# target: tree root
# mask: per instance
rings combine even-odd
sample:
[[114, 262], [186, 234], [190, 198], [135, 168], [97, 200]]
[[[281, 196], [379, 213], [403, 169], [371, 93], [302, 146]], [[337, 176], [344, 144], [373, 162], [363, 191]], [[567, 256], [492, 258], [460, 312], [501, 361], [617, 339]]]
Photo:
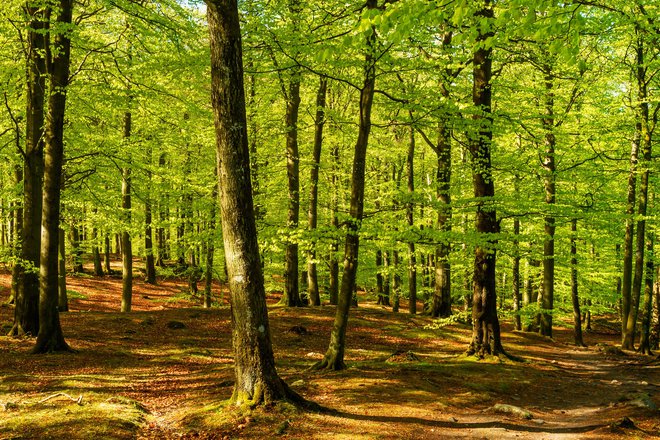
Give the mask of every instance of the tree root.
[[81, 406], [82, 404], [83, 396], [82, 394], [76, 399], [67, 394], [62, 392], [58, 392], [43, 399], [36, 403], [40, 404], [45, 402], [49, 400], [60, 396], [65, 397]]

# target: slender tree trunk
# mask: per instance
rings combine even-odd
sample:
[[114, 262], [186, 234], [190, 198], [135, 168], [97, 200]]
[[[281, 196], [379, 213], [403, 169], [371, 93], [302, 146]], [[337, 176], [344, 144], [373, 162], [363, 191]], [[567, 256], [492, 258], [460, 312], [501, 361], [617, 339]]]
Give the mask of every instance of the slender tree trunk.
[[514, 218], [514, 223], [513, 227], [514, 231], [514, 242], [513, 240], [514, 252], [512, 270], [512, 293], [513, 299], [514, 321], [514, 329], [518, 331], [522, 331], [522, 324], [520, 312], [521, 308], [520, 275], [520, 247], [519, 243], [520, 225], [520, 221], [518, 218]]
[[[94, 276], [100, 277], [104, 275], [101, 259], [101, 256], [98, 243], [98, 230], [95, 226], [92, 229], [92, 238], [93, 244], [92, 249], [94, 272]], [[97, 209], [94, 209], [95, 214]]]
[[[407, 224], [411, 229], [414, 225], [414, 206], [412, 199], [415, 190], [414, 183], [414, 165], [415, 141], [414, 128], [410, 127], [410, 137], [406, 163], [407, 175], [407, 189], [410, 200], [406, 204], [406, 214]], [[417, 314], [417, 277], [416, 264], [415, 245], [414, 241], [408, 241], [408, 282], [409, 304], [409, 314]], [[412, 121], [412, 111], [410, 114]]]
[[[334, 145], [331, 151], [332, 163], [332, 171], [331, 184], [332, 188], [331, 211], [331, 225], [334, 231], [339, 232], [338, 209], [339, 205], [339, 178], [338, 174], [339, 162], [339, 149], [337, 145]], [[329, 279], [329, 296], [331, 305], [337, 305], [339, 293], [339, 265], [337, 255], [339, 248], [339, 244], [337, 239], [333, 237], [330, 250]]]
[[45, 58], [46, 40], [50, 10], [35, 3], [28, 3], [25, 8], [30, 21], [27, 33], [27, 82], [26, 141], [23, 172], [23, 229], [21, 235], [20, 260], [14, 273], [14, 282], [17, 287], [15, 302], [15, 314], [14, 325], [9, 334], [13, 336], [36, 335], [39, 329], [39, 276], [41, 239], [42, 191], [44, 160], [44, 108], [46, 85], [46, 62]]
[[[483, 237], [475, 247], [472, 312], [473, 335], [467, 351], [469, 355], [475, 354], [480, 357], [487, 354], [496, 355], [504, 352], [501, 342], [499, 321], [497, 316], [496, 265], [495, 239], [491, 236], [499, 231], [495, 208], [490, 204], [494, 194], [494, 186], [491, 165], [492, 122], [491, 107], [492, 48], [480, 43], [473, 56], [473, 103], [479, 111], [473, 117], [475, 133], [470, 135], [469, 144], [472, 161], [474, 194], [477, 201], [476, 230]], [[474, 14], [478, 23], [489, 22], [485, 29], [492, 29], [494, 15], [491, 0], [484, 0], [483, 7]], [[484, 32], [480, 30], [476, 41], [481, 42], [494, 37], [493, 31]]]
[[544, 220], [545, 237], [544, 242], [543, 277], [543, 287], [541, 304], [542, 310], [540, 324], [540, 333], [545, 336], [552, 337], [552, 328], [554, 300], [555, 265], [555, 220], [552, 210], [556, 202], [556, 168], [555, 153], [556, 139], [554, 133], [554, 75], [551, 65], [546, 65], [544, 70], [545, 78], [545, 88], [544, 101], [545, 113], [542, 119], [542, 124], [545, 131], [545, 156], [542, 163], [544, 174], [545, 201], [548, 211]]
[[[636, 334], [637, 322], [643, 277], [646, 234], [646, 218], [648, 199], [649, 167], [651, 162], [652, 144], [651, 131], [649, 127], [649, 115], [646, 72], [646, 66], [644, 66], [644, 48], [641, 36], [638, 36], [636, 48], [637, 57], [636, 76], [638, 91], [638, 102], [636, 131], [639, 131], [639, 142], [642, 148], [643, 168], [640, 179], [640, 184], [637, 202], [637, 213], [639, 220], [637, 220], [636, 242], [634, 258], [634, 266], [632, 282], [627, 307], [624, 303], [625, 321], [622, 337], [622, 349], [634, 349], [634, 342]], [[626, 274], [624, 265], [624, 284]], [[632, 236], [630, 244], [632, 253]]]
[[[130, 312], [132, 304], [132, 283], [133, 279], [132, 268], [132, 244], [129, 230], [131, 219], [131, 171], [129, 167], [125, 167], [122, 172], [122, 207], [124, 218], [124, 229], [121, 234], [122, 273], [122, 289], [121, 312]], [[126, 143], [130, 142], [132, 118], [131, 112], [126, 111], [124, 115], [124, 139]]]
[[268, 404], [285, 398], [301, 404], [305, 401], [287, 386], [277, 373], [272, 349], [262, 270], [258, 245], [252, 195], [243, 77], [241, 37], [237, 2], [233, 0], [207, 0], [207, 7], [211, 51], [212, 99], [214, 113], [221, 209], [224, 244], [231, 296], [232, 334], [235, 362], [235, 375], [236, 381], [231, 401], [235, 405], [247, 405]]
[[[346, 332], [351, 301], [355, 288], [355, 284], [358, 262], [359, 240], [359, 230], [363, 215], [365, 180], [366, 156], [371, 124], [371, 112], [375, 87], [375, 58], [373, 52], [376, 42], [376, 34], [374, 28], [367, 40], [367, 51], [365, 59], [365, 73], [363, 86], [360, 95], [360, 119], [358, 137], [355, 147], [351, 184], [350, 211], [351, 220], [348, 222], [344, 256], [344, 265], [340, 292], [330, 343], [323, 360], [314, 366], [318, 369], [342, 370], [345, 366], [344, 359]], [[367, 0], [367, 9], [373, 9], [377, 7], [377, 0]]]
[[[162, 268], [165, 264], [165, 261], [169, 259], [169, 255], [167, 249], [166, 234], [164, 226], [168, 220], [169, 215], [167, 205], [168, 197], [166, 194], [161, 196], [159, 203], [159, 217], [160, 223], [156, 230], [157, 244], [157, 258], [156, 265]], [[165, 152], [159, 155], [158, 165], [162, 170], [166, 165], [166, 157]]]
[[384, 305], [383, 275], [382, 273], [383, 261], [383, 253], [379, 248], [376, 252], [376, 285], [377, 301], [377, 305]]
[[[21, 204], [18, 201], [14, 206], [14, 210], [13, 225], [10, 223], [10, 229], [13, 230], [12, 237], [12, 256], [20, 257], [20, 250], [22, 241], [23, 225], [23, 209]], [[12, 268], [11, 289], [10, 297], [8, 303], [11, 304], [16, 304], [16, 299], [18, 295], [19, 287], [19, 283], [22, 279], [21, 277], [22, 271], [22, 265], [18, 263], [15, 263]], [[14, 170], [15, 181], [17, 185], [23, 182], [23, 169], [21, 165], [17, 165]], [[16, 142], [20, 142], [20, 138], [18, 138]]]
[[111, 249], [110, 238], [109, 234], [105, 233], [104, 244], [104, 261], [105, 271], [108, 275], [112, 275], [112, 271], [110, 263], [110, 259]]
[[64, 122], [66, 103], [66, 91], [69, 79], [70, 43], [68, 26], [71, 25], [73, 0], [59, 0], [57, 15], [57, 32], [50, 37], [53, 41], [52, 60], [48, 63], [49, 67], [50, 80], [47, 123], [45, 133], [45, 150], [42, 222], [41, 227], [42, 234], [40, 264], [39, 332], [32, 353], [41, 353], [71, 350], [64, 339], [59, 319], [58, 302], [59, 302], [58, 257], [60, 232], [60, 199], [62, 184], [62, 168], [64, 156]]
[[647, 237], [646, 249], [648, 253], [646, 261], [645, 283], [644, 294], [644, 305], [642, 309], [642, 326], [638, 351], [642, 353], [642, 354], [653, 355], [651, 348], [651, 330], [652, 308], [653, 299], [654, 277], [654, 264], [653, 255], [654, 237], [652, 233], [649, 233]]
[[652, 328], [651, 332], [650, 341], [651, 348], [656, 350], [660, 348], [660, 265], [656, 265], [655, 270], [656, 274], [655, 275], [656, 280], [653, 287], [653, 293], [654, 297], [653, 304], [653, 313]]
[[59, 251], [58, 276], [58, 310], [61, 312], [69, 311], [66, 278], [66, 264], [65, 241], [65, 232], [62, 228], [58, 228], [58, 247]]
[[394, 250], [392, 252], [392, 264], [393, 270], [392, 279], [392, 310], [394, 313], [398, 313], [400, 309], [401, 285], [401, 277], [399, 273], [399, 266], [400, 260], [399, 256], [398, 251]]
[[571, 219], [571, 261], [571, 295], [573, 308], [574, 328], [574, 341], [576, 346], [585, 346], [583, 341], [580, 305], [578, 293], [578, 267], [576, 238], [577, 232], [577, 219]]
[[[146, 282], [150, 284], [156, 284], [156, 277], [155, 262], [153, 248], [152, 219], [152, 203], [150, 193], [148, 190], [145, 196], [145, 237], [144, 239], [146, 259], [145, 263], [146, 275]], [[152, 156], [152, 151], [150, 146], [147, 149], [146, 159], [149, 167], [151, 166]], [[152, 174], [148, 167], [147, 169], [147, 177], [149, 185], [152, 186]]]
[[318, 282], [316, 258], [316, 241], [314, 234], [317, 227], [318, 217], [318, 187], [320, 160], [323, 138], [323, 131], [325, 120], [325, 108], [327, 88], [327, 78], [321, 77], [318, 91], [317, 92], [315, 126], [315, 134], [312, 158], [312, 163], [310, 181], [310, 196], [308, 214], [308, 219], [309, 229], [312, 234], [312, 238], [311, 249], [308, 256], [307, 270], [308, 278], [308, 294], [312, 305], [317, 306], [321, 305]]
[[[437, 153], [437, 169], [436, 176], [437, 188], [436, 195], [438, 203], [437, 222], [437, 230], [449, 235], [451, 231], [451, 218], [452, 214], [451, 205], [451, 133], [445, 121], [443, 120], [439, 123]], [[451, 315], [451, 269], [449, 258], [451, 247], [449, 239], [444, 240], [436, 247], [435, 270], [435, 281], [433, 301], [431, 312], [431, 317], [447, 317]], [[443, 97], [448, 98], [449, 93], [444, 84], [441, 89]]]
[[72, 267], [74, 273], [84, 273], [83, 258], [82, 251], [80, 247], [81, 237], [80, 230], [79, 226], [74, 219], [71, 223], [70, 237], [71, 247]]

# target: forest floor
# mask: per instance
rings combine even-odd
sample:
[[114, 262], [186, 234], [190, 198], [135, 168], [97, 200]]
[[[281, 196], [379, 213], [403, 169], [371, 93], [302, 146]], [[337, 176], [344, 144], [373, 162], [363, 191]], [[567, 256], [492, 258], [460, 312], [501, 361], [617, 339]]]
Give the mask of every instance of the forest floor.
[[[660, 360], [617, 350], [616, 323], [594, 318], [594, 330], [585, 334], [586, 349], [573, 346], [571, 329], [557, 326], [554, 339], [511, 330], [510, 323], [503, 323], [503, 342], [508, 351], [525, 361], [478, 360], [463, 355], [470, 338], [471, 329], [462, 323], [429, 330], [430, 317], [395, 314], [365, 298], [350, 314], [346, 358], [349, 368], [340, 372], [315, 372], [308, 369], [326, 350], [334, 314], [333, 306], [297, 308], [269, 307], [271, 327], [278, 372], [298, 393], [330, 410], [322, 413], [305, 413], [285, 404], [264, 410], [245, 412], [224, 408], [232, 390], [233, 372], [228, 305], [203, 310], [184, 293], [185, 281], [160, 279], [157, 287], [135, 280], [132, 313], [120, 314], [121, 278], [81, 276], [68, 277], [71, 312], [60, 314], [65, 336], [75, 353], [44, 355], [29, 355], [34, 339], [15, 339], [4, 336], [12, 325], [13, 308], [0, 306], [0, 439], [228, 439], [232, 438], [335, 439], [607, 439], [660, 437]], [[0, 271], [0, 302], [5, 302], [9, 294], [10, 274]], [[492, 408], [498, 404], [510, 405], [529, 414], [499, 413]]]

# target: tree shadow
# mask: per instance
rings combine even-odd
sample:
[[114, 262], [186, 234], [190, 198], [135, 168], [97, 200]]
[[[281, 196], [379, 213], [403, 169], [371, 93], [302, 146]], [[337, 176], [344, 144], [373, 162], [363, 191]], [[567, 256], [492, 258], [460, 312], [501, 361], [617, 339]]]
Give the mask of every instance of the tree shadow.
[[369, 415], [357, 414], [339, 411], [334, 411], [328, 415], [359, 421], [364, 421], [401, 424], [416, 424], [428, 427], [451, 429], [488, 429], [499, 428], [511, 431], [520, 431], [534, 433], [563, 434], [564, 433], [586, 433], [601, 428], [609, 426], [608, 424], [595, 424], [576, 426], [557, 426], [559, 427], [522, 425], [508, 422], [496, 421], [472, 422], [458, 422], [434, 420], [416, 417], [403, 417], [379, 415]]

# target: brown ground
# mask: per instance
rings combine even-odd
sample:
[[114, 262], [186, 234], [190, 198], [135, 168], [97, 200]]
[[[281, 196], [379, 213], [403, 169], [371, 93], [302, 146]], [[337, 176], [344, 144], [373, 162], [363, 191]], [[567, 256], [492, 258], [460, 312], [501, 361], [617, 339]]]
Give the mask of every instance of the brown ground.
[[[218, 438], [357, 439], [432, 439], [436, 438], [521, 439], [599, 439], [660, 437], [659, 411], [635, 406], [642, 400], [660, 405], [660, 361], [613, 349], [619, 338], [605, 320], [585, 336], [589, 349], [579, 349], [570, 344], [571, 331], [557, 327], [554, 341], [531, 334], [511, 332], [508, 323], [503, 324], [503, 342], [512, 354], [524, 357], [525, 363], [478, 361], [463, 356], [471, 329], [459, 324], [432, 330], [424, 327], [432, 321], [427, 317], [395, 314], [368, 301], [351, 311], [347, 356], [350, 368], [341, 372], [314, 372], [306, 369], [325, 352], [334, 313], [333, 307], [289, 309], [271, 306], [270, 313], [273, 341], [280, 374], [300, 393], [334, 412], [306, 415], [286, 405], [251, 413], [222, 409], [231, 392], [232, 367], [228, 306], [204, 310], [182, 294], [186, 282], [169, 279], [153, 287], [136, 280], [132, 314], [119, 314], [121, 279], [115, 277], [95, 278], [88, 276], [68, 278], [68, 289], [77, 293], [71, 301], [71, 312], [60, 315], [66, 338], [77, 354], [28, 355], [34, 340], [0, 337], [0, 439], [93, 438], [141, 439]], [[513, 405], [531, 412], [531, 420], [487, 410], [497, 403]], [[1, 307], [0, 329], [4, 335], [12, 320], [13, 308]], [[9, 274], [0, 272], [0, 303], [8, 297]], [[629, 417], [635, 426], [614, 427], [623, 417]], [[169, 329], [168, 322], [181, 321], [185, 329]], [[289, 330], [300, 324], [308, 333], [301, 335]], [[57, 392], [82, 400], [81, 406]], [[400, 349], [401, 354], [387, 360]]]

